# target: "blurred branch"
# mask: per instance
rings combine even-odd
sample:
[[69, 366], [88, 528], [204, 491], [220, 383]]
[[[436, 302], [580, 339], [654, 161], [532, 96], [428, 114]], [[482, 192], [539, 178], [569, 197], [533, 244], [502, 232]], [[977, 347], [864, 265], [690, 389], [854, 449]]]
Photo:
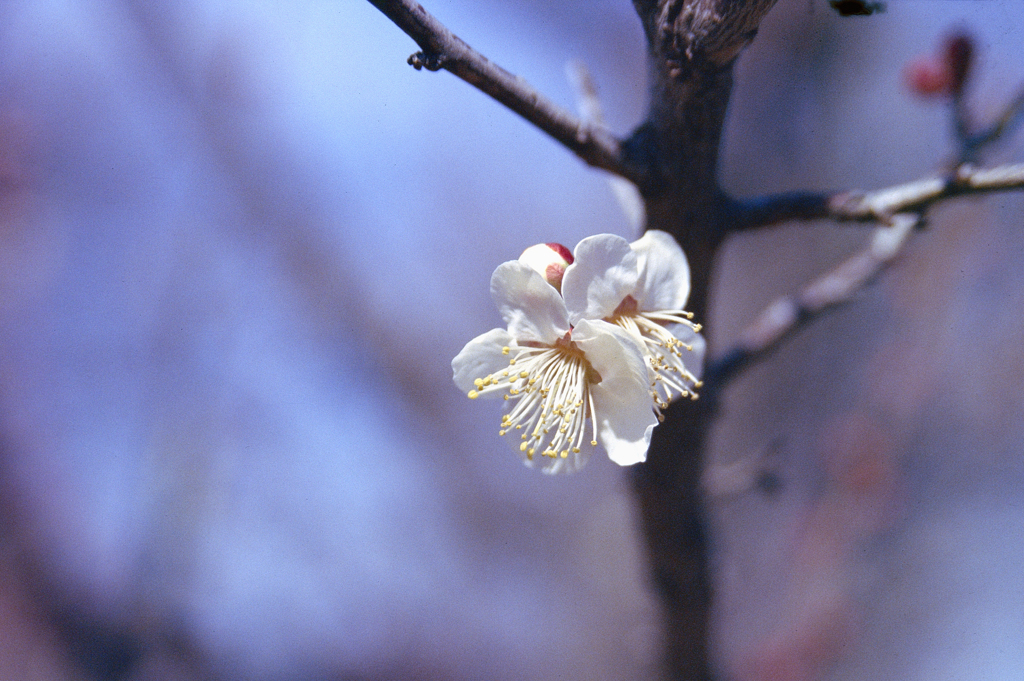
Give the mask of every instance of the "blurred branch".
[[965, 94], [973, 72], [975, 41], [971, 35], [965, 32], [957, 32], [947, 38], [944, 48], [943, 65], [938, 71], [945, 74], [946, 85], [951, 95], [951, 104], [954, 132], [959, 148], [958, 164], [975, 162], [985, 147], [997, 141], [1012, 130], [1024, 118], [1024, 87], [1019, 90], [992, 124], [979, 130], [973, 125], [971, 113], [967, 104]]
[[732, 202], [730, 220], [726, 228], [731, 232], [742, 231], [769, 226], [792, 220], [830, 219], [841, 222], [866, 222], [885, 221], [894, 214], [905, 212], [923, 212], [936, 203], [953, 197], [1019, 189], [1024, 189], [1024, 164], [1012, 164], [983, 169], [965, 164], [958, 167], [950, 177], [925, 178], [908, 183], [870, 192], [853, 191], [833, 193], [785, 193]]
[[1024, 86], [1022, 86], [1017, 93], [994, 123], [988, 127], [972, 134], [966, 134], [961, 140], [961, 159], [966, 162], [973, 161], [983, 148], [1012, 132], [1024, 119]]
[[[570, 61], [565, 68], [575, 93], [578, 111], [584, 120], [601, 128], [605, 127], [603, 112], [595, 83], [587, 67], [581, 61]], [[619, 176], [611, 175], [608, 179], [609, 185], [633, 232], [638, 233], [644, 228], [645, 214], [643, 199], [636, 185]]]
[[931, 205], [951, 197], [1024, 188], [1024, 164], [1006, 165], [982, 170], [966, 164], [959, 167], [950, 178], [928, 178], [869, 193], [849, 192], [831, 194], [794, 193], [765, 197], [733, 204], [737, 216], [732, 229], [739, 230], [765, 226], [789, 220], [828, 218], [839, 221], [872, 221], [885, 223], [877, 228], [868, 247], [794, 295], [781, 298], [770, 305], [753, 324], [747, 327], [734, 347], [708, 364], [704, 374], [705, 394], [710, 390], [719, 390], [750, 364], [767, 355], [797, 330], [828, 310], [849, 301], [895, 259], [913, 228]]
[[1024, 88], [1020, 88], [994, 122], [986, 127], [976, 126], [967, 101], [967, 91], [975, 70], [976, 40], [967, 32], [957, 31], [946, 37], [938, 55], [917, 58], [910, 62], [905, 69], [906, 80], [911, 91], [923, 97], [948, 96], [954, 136], [958, 149], [958, 155], [955, 164], [976, 163], [984, 148], [997, 141], [1010, 132], [1024, 119]]
[[445, 69], [503, 104], [558, 141], [590, 165], [609, 171], [640, 185], [646, 182], [646, 171], [643, 166], [628, 162], [619, 139], [603, 127], [580, 119], [543, 96], [521, 77], [511, 74], [473, 49], [415, 2], [408, 0], [368, 0], [416, 42], [422, 50], [409, 57], [408, 63], [418, 70], [422, 68], [432, 71]]
[[973, 71], [975, 48], [975, 41], [968, 33], [957, 32], [947, 38], [943, 54], [944, 68], [951, 98], [954, 134], [961, 145], [962, 155], [960, 159], [961, 163], [969, 161], [966, 142], [969, 137], [972, 126], [970, 112], [967, 105], [965, 96], [966, 86]]
[[710, 362], [704, 372], [705, 394], [709, 390], [719, 390], [747, 366], [768, 354], [799, 329], [829, 309], [851, 301], [854, 295], [872, 280], [892, 262], [901, 251], [913, 229], [920, 221], [920, 215], [913, 213], [899, 213], [891, 217], [887, 225], [877, 228], [868, 247], [795, 294], [778, 299], [764, 310], [757, 320], [743, 331], [736, 345], [720, 357]]

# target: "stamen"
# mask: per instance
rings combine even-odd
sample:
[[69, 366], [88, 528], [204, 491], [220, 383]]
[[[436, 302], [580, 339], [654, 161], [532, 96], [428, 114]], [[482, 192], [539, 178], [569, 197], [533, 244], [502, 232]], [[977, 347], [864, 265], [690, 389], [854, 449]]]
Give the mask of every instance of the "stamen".
[[519, 441], [519, 448], [530, 462], [536, 453], [559, 462], [579, 453], [585, 437], [587, 417], [592, 421], [594, 434], [592, 444], [596, 445], [596, 412], [588, 378], [593, 371], [581, 352], [571, 344], [553, 347], [519, 349], [509, 360], [510, 366], [516, 365], [516, 371], [502, 370], [474, 381], [476, 388], [470, 394], [472, 398], [500, 390], [504, 399], [516, 403], [502, 417], [499, 431], [502, 435], [513, 429], [523, 431]]
[[697, 333], [702, 326], [692, 322], [693, 313], [685, 311], [662, 310], [617, 316], [611, 320], [625, 330], [642, 340], [646, 348], [653, 375], [651, 394], [660, 421], [662, 412], [676, 396], [697, 399], [696, 389], [702, 385], [686, 367], [684, 361], [684, 352], [693, 352], [692, 346], [680, 340], [667, 328], [667, 324], [684, 324]]

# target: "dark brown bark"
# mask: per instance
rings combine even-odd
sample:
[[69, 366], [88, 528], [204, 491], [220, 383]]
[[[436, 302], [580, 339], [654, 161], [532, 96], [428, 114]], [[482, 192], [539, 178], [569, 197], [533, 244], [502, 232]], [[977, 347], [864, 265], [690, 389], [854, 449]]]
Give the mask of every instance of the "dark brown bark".
[[[717, 165], [721, 135], [732, 85], [732, 64], [775, 0], [692, 2], [635, 0], [648, 40], [652, 85], [649, 118], [625, 144], [628, 153], [644, 158], [655, 181], [641, 188], [647, 212], [647, 229], [659, 229], [673, 234], [687, 253], [692, 273], [692, 292], [688, 307], [701, 322], [706, 322], [713, 261], [726, 233], [730, 204], [717, 183]], [[673, 680], [713, 679], [707, 648], [708, 622], [713, 595], [709, 570], [709, 548], [705, 529], [700, 488], [702, 457], [714, 400], [707, 393], [700, 401], [676, 404], [666, 412], [666, 421], [656, 430], [646, 463], [636, 467], [633, 475], [654, 583], [663, 608], [665, 628], [664, 676]]]

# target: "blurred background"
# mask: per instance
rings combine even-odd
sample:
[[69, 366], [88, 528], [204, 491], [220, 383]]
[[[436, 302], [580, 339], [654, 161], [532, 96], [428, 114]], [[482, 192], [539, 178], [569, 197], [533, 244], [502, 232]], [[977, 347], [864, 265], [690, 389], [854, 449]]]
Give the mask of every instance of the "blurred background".
[[[500, 324], [487, 290], [491, 270], [535, 242], [575, 242], [600, 231], [635, 236], [605, 180], [525, 122], [447, 73], [416, 72], [404, 62], [416, 45], [366, 2], [357, 1], [31, 1], [0, 4], [0, 675], [5, 679], [337, 679], [636, 679], [654, 675], [660, 635], [626, 473], [598, 455], [578, 476], [551, 478], [527, 468], [497, 435], [498, 405], [467, 400], [451, 383], [450, 360], [470, 338]], [[848, 309], [812, 327], [730, 390], [707, 463], [769, 473], [776, 485], [708, 485], [720, 599], [714, 627], [718, 665], [730, 677], [760, 679], [863, 678], [1010, 678], [1024, 666], [1024, 588], [1018, 579], [1024, 533], [1021, 322], [1017, 311], [1024, 298], [1024, 202], [1002, 195], [943, 209], [898, 267]], [[1013, 0], [895, 0], [877, 17], [841, 19], [821, 0], [781, 0], [739, 66], [720, 172], [726, 189], [739, 195], [789, 189], [874, 188], [932, 173], [951, 153], [945, 108], [910, 97], [900, 78], [906, 60], [934, 51], [951, 26], [976, 34], [981, 59], [971, 100], [979, 114], [995, 112], [1024, 78], [1024, 7]], [[580, 58], [598, 82], [610, 128], [626, 134], [647, 108], [643, 38], [631, 4], [623, 0], [437, 0], [426, 7], [474, 47], [566, 107], [574, 103], [564, 65]], [[737, 238], [723, 253], [710, 340], [721, 351], [761, 307], [860, 247], [864, 229], [805, 224]], [[991, 160], [1024, 158], [1018, 133]]]

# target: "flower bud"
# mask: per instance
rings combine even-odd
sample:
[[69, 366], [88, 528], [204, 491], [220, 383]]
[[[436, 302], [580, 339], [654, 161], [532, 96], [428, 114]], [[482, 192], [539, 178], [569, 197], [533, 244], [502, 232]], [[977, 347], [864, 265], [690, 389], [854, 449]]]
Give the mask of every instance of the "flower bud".
[[933, 97], [960, 96], [965, 88], [973, 62], [974, 48], [974, 41], [968, 34], [958, 33], [947, 37], [940, 55], [919, 57], [908, 63], [904, 70], [904, 80], [911, 92], [922, 97]]
[[908, 88], [912, 93], [921, 97], [936, 97], [948, 95], [951, 91], [952, 83], [951, 74], [941, 61], [932, 57], [920, 57], [908, 63], [903, 72], [905, 82]]
[[519, 258], [519, 262], [527, 265], [539, 273], [550, 284], [560, 292], [562, 279], [566, 268], [573, 262], [573, 256], [569, 249], [559, 243], [545, 243], [532, 246], [524, 251]]

